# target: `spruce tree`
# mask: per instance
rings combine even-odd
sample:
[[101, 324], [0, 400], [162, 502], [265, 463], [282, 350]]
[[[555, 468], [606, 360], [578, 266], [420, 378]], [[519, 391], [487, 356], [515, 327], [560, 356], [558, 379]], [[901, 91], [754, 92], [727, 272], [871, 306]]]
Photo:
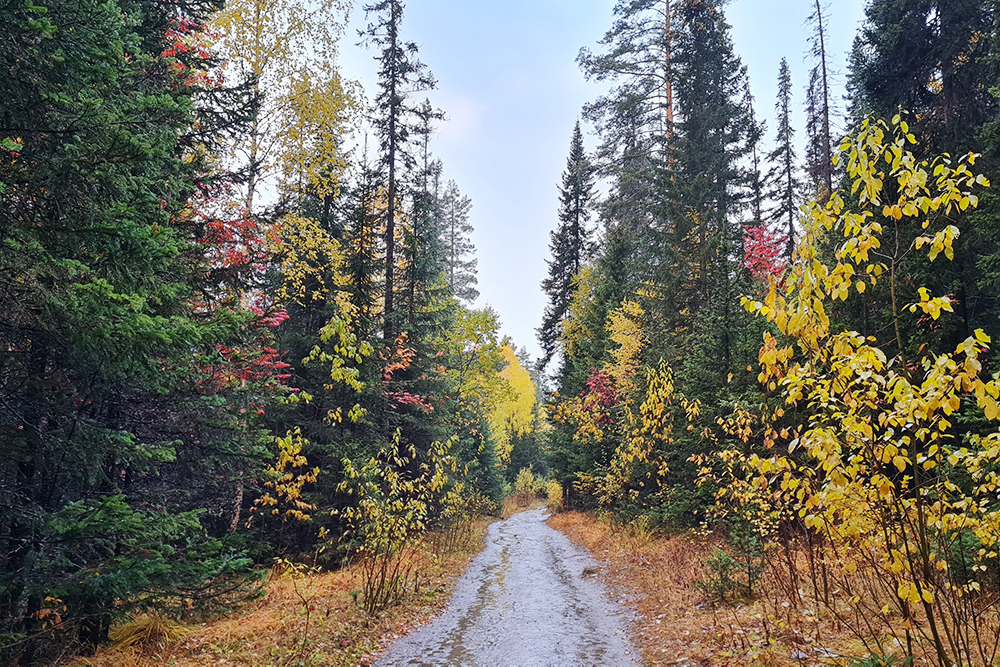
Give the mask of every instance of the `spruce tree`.
[[[246, 129], [248, 101], [232, 88], [201, 89], [193, 75], [219, 65], [195, 51], [165, 49], [164, 35], [180, 40], [197, 37], [211, 7], [202, 3], [60, 0], [45, 5], [7, 4], [0, 8], [5, 38], [0, 54], [0, 246], [0, 554], [0, 662], [53, 663], [66, 653], [46, 653], [45, 643], [55, 637], [92, 645], [105, 640], [110, 623], [124, 614], [182, 597], [199, 606], [228, 586], [245, 563], [218, 541], [238, 519], [239, 503], [232, 483], [253, 472], [263, 432], [247, 401], [267, 405], [267, 397], [222, 386], [226, 352], [250, 342], [247, 314], [235, 299], [215, 299], [215, 294], [235, 292], [212, 278], [205, 221], [191, 211], [220, 184], [210, 165], [223, 132]], [[38, 612], [50, 596], [66, 605], [58, 633], [42, 633]], [[208, 607], [223, 608], [226, 595], [219, 595]]]
[[381, 259], [379, 249], [379, 215], [377, 210], [379, 185], [377, 169], [369, 160], [367, 136], [348, 186], [344, 188], [342, 198], [349, 202], [345, 221], [344, 246], [347, 259], [347, 272], [350, 279], [346, 287], [351, 302], [357, 313], [358, 334], [365, 341], [375, 336], [380, 288], [376, 281], [381, 268]]
[[825, 115], [821, 81], [819, 71], [814, 68], [810, 73], [810, 78], [806, 93], [806, 113], [805, 172], [808, 178], [808, 191], [817, 197], [818, 201], [825, 202], [829, 195], [828, 182], [832, 187], [833, 172], [832, 155], [824, 133]]
[[[868, 114], [888, 119], [901, 112], [919, 143], [912, 149], [920, 157], [946, 152], [953, 155], [973, 151], [996, 155], [1000, 105], [985, 82], [997, 80], [997, 4], [991, 0], [872, 0], [866, 8], [866, 19], [855, 41], [849, 64], [848, 89], [851, 96], [851, 122], [857, 124]], [[974, 214], [955, 216], [954, 223], [960, 232], [955, 262], [942, 265], [905, 252], [923, 231], [919, 225], [900, 223], [885, 229], [884, 248], [901, 248], [894, 257], [899, 266], [933, 293], [954, 295], [955, 314], [935, 327], [938, 349], [952, 348], [978, 328], [983, 328], [991, 335], [997, 335], [997, 303], [994, 297], [1000, 284], [1000, 208], [988, 194]], [[890, 308], [887, 290], [875, 289], [860, 297], [862, 326], [875, 331], [886, 324], [881, 314]], [[992, 182], [998, 177], [992, 161], [987, 161], [984, 172]], [[890, 186], [882, 196], [890, 202], [896, 196]]]
[[670, 147], [668, 163], [660, 170], [657, 184], [664, 194], [665, 203], [659, 243], [658, 278], [666, 332], [684, 324], [682, 319], [696, 315], [709, 304], [716, 304], [734, 274], [729, 264], [743, 262], [734, 252], [741, 246], [742, 230], [737, 218], [750, 179], [741, 162], [750, 149], [748, 138], [752, 133], [749, 110], [744, 106], [746, 70], [734, 52], [720, 1], [685, 0], [676, 5], [678, 29], [674, 51], [675, 88], [678, 117]]
[[560, 188], [560, 207], [558, 213], [559, 224], [550, 234], [550, 248], [551, 258], [548, 262], [548, 276], [542, 283], [542, 287], [548, 297], [548, 302], [538, 334], [543, 353], [538, 366], [543, 369], [551, 360], [556, 351], [562, 322], [566, 315], [573, 292], [573, 282], [590, 250], [591, 231], [588, 226], [590, 215], [590, 204], [594, 196], [593, 187], [594, 170], [586, 153], [579, 121], [574, 127], [566, 169], [563, 173]]
[[396, 223], [403, 192], [401, 186], [401, 175], [416, 162], [410, 144], [414, 127], [419, 125], [419, 108], [408, 99], [413, 93], [436, 88], [436, 80], [417, 57], [418, 47], [414, 42], [405, 42], [400, 35], [404, 6], [401, 0], [381, 0], [364, 7], [369, 18], [375, 17], [365, 32], [366, 43], [376, 46], [379, 50], [375, 58], [379, 62], [378, 91], [372, 110], [372, 121], [379, 139], [382, 171], [386, 189], [384, 242], [385, 246], [383, 317], [383, 338], [388, 343], [392, 341], [397, 327], [395, 322], [396, 260]]
[[866, 18], [851, 53], [848, 88], [852, 96], [852, 113], [854, 122], [869, 112], [881, 117], [892, 117], [900, 108], [919, 114], [910, 119], [914, 128], [931, 141], [927, 151], [968, 149], [973, 135], [971, 130], [994, 118], [999, 103], [983, 82], [993, 80], [995, 63], [989, 52], [996, 37], [996, 8], [993, 0], [872, 0], [866, 9]]
[[774, 150], [766, 156], [771, 166], [766, 178], [767, 184], [767, 194], [774, 204], [769, 213], [769, 219], [783, 229], [786, 237], [785, 257], [790, 258], [794, 249], [795, 241], [795, 220], [799, 202], [801, 185], [796, 174], [797, 168], [794, 141], [794, 131], [791, 125], [790, 113], [791, 109], [791, 78], [787, 60], [783, 58], [780, 65], [776, 106], [777, 131]]
[[413, 327], [417, 317], [418, 303], [444, 270], [444, 250], [441, 237], [441, 203], [435, 192], [443, 168], [440, 160], [434, 159], [430, 149], [430, 141], [434, 131], [434, 121], [441, 116], [428, 99], [418, 109], [419, 124], [413, 129], [418, 149], [417, 163], [409, 177], [412, 190], [412, 203], [411, 224], [404, 242], [404, 249], [406, 253], [406, 288], [405, 293], [408, 326]]

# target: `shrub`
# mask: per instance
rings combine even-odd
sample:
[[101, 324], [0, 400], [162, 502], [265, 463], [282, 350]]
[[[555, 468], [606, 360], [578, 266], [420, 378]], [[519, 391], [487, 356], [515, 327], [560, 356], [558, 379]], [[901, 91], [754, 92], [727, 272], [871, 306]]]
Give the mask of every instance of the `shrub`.
[[356, 540], [361, 559], [363, 584], [361, 592], [361, 602], [366, 612], [373, 614], [400, 601], [416, 575], [414, 552], [427, 530], [435, 504], [441, 501], [449, 479], [448, 472], [458, 468], [455, 459], [449, 453], [456, 439], [433, 443], [424, 457], [419, 456], [413, 445], [403, 446], [397, 429], [391, 445], [377, 456], [360, 465], [344, 459], [344, 480], [338, 489], [357, 498], [356, 504], [335, 512], [346, 520], [348, 527], [345, 537]]
[[516, 503], [520, 506], [526, 506], [532, 503], [536, 497], [534, 488], [535, 486], [535, 477], [530, 466], [520, 470], [515, 481], [513, 497]]
[[548, 480], [545, 487], [547, 500], [546, 504], [549, 511], [553, 513], [560, 512], [563, 508], [563, 488], [556, 480]]

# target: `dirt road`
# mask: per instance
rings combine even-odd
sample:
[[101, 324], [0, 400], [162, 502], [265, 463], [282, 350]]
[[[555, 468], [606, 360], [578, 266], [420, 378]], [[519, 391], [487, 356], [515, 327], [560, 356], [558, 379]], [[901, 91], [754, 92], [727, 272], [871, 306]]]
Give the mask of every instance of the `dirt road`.
[[532, 510], [490, 526], [486, 547], [458, 582], [447, 611], [435, 621], [392, 645], [376, 664], [381, 667], [398, 665], [484, 667], [615, 666], [639, 665], [638, 652], [630, 646], [622, 608], [608, 600], [596, 576], [597, 563], [564, 536], [544, 523], [545, 510]]

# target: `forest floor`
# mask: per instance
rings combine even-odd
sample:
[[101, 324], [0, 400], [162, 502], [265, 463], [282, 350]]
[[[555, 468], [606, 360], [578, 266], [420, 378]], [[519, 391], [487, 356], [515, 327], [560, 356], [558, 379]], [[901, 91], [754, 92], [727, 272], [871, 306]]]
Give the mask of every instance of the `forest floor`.
[[391, 608], [378, 618], [372, 619], [354, 603], [352, 593], [361, 588], [361, 570], [353, 566], [333, 572], [316, 573], [297, 578], [271, 574], [264, 597], [232, 614], [195, 626], [173, 626], [169, 633], [174, 639], [151, 641], [125, 648], [112, 646], [102, 649], [93, 657], [73, 659], [66, 664], [93, 667], [162, 667], [166, 665], [206, 665], [210, 664], [263, 665], [321, 664], [334, 667], [372, 664], [376, 656], [392, 642], [442, 611], [447, 605], [454, 583], [481, 550], [489, 519], [476, 522], [463, 548], [444, 555], [435, 554], [430, 539], [420, 555], [421, 588], [418, 594], [408, 596], [402, 605]]
[[[706, 564], [719, 540], [696, 535], [660, 536], [618, 526], [587, 513], [565, 512], [549, 518], [549, 525], [564, 532], [572, 540], [587, 548], [605, 568], [604, 580], [610, 594], [637, 612], [639, 617], [633, 625], [632, 643], [642, 652], [644, 665], [691, 667], [706, 665], [729, 667], [748, 665], [783, 666], [823, 666], [851, 664], [847, 656], [867, 655], [855, 638], [820, 618], [814, 609], [794, 609], [779, 597], [760, 594], [755, 600], [713, 605], [694, 584], [707, 575]], [[762, 582], [761, 590], [766, 592], [766, 582]]]

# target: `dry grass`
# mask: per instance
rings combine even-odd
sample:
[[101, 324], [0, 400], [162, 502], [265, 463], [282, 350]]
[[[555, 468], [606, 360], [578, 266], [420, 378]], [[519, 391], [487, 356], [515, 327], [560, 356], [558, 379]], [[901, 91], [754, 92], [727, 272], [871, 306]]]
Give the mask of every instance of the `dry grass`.
[[[589, 514], [568, 512], [550, 518], [548, 523], [591, 551], [607, 568], [606, 581], [613, 594], [637, 611], [640, 617], [634, 627], [633, 643], [642, 651], [645, 665], [702, 665], [739, 666], [746, 665], [798, 666], [847, 664], [847, 660], [836, 656], [865, 655], [863, 648], [845, 630], [826, 620], [814, 609], [793, 609], [777, 598], [769, 599], [766, 593], [756, 600], [738, 604], [713, 606], [706, 601], [694, 583], [706, 574], [704, 565], [715, 544], [712, 540], [693, 536], [664, 537], [612, 525]], [[760, 590], [768, 591], [768, 583], [764, 580]]]
[[[481, 547], [488, 520], [476, 523], [473, 548], [440, 555], [424, 550], [420, 555], [420, 592], [407, 597], [402, 605], [392, 608], [377, 618], [368, 617], [353, 600], [351, 592], [361, 590], [360, 567], [351, 567], [335, 572], [308, 575], [300, 579], [272, 575], [266, 596], [237, 613], [187, 630], [183, 637], [102, 648], [94, 657], [77, 659], [68, 664], [98, 667], [161, 667], [165, 665], [202, 665], [226, 663], [244, 665], [290, 665], [304, 664], [338, 666], [370, 664], [378, 654], [394, 640], [422, 624], [445, 607], [453, 584]], [[309, 601], [309, 621], [307, 625], [304, 598]], [[125, 625], [120, 630], [127, 635]]]
[[157, 648], [161, 650], [170, 644], [178, 641], [191, 633], [196, 627], [182, 625], [172, 619], [154, 614], [145, 614], [125, 623], [113, 628], [109, 634], [109, 638], [117, 647], [124, 648], [136, 647], [146, 650]]

